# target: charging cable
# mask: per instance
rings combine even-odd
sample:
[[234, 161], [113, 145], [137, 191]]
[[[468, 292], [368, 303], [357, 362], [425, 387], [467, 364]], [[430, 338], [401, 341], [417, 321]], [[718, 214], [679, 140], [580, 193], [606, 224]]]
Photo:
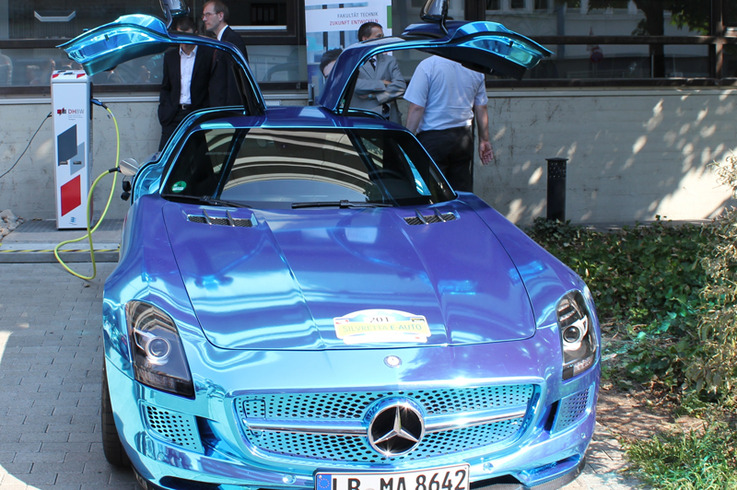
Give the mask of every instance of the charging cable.
[[17, 165], [25, 154], [38, 133], [41, 129], [46, 120], [52, 117], [52, 113], [50, 111], [47, 116], [43, 119], [41, 123], [37, 129], [31, 137], [23, 151], [10, 168], [6, 171], [0, 174], [0, 179], [1, 179], [11, 172]]
[[[96, 263], [92, 235], [97, 229], [104, 219], [109, 209], [117, 182], [117, 175], [119, 171], [120, 141], [120, 134], [117, 121], [111, 110], [103, 103], [98, 100], [93, 98], [92, 103], [104, 108], [108, 112], [114, 123], [116, 134], [116, 150], [115, 167], [104, 172], [95, 179], [88, 193], [86, 214], [87, 226], [87, 233], [81, 237], [74, 239], [61, 242], [54, 249], [54, 255], [61, 266], [68, 272], [76, 277], [85, 280], [93, 280], [96, 276]], [[86, 276], [74, 271], [63, 261], [59, 255], [60, 248], [65, 245], [70, 243], [74, 243], [86, 239], [89, 241], [89, 249], [92, 265], [92, 276]], [[107, 202], [101, 216], [93, 228], [91, 223], [92, 219], [91, 212], [93, 201], [93, 193], [96, 186], [105, 176], [113, 173], [113, 180]]]

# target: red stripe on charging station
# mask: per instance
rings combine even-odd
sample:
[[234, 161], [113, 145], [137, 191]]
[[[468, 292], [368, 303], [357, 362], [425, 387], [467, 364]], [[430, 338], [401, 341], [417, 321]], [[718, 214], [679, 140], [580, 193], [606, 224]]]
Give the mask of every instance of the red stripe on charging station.
[[81, 177], [77, 176], [61, 186], [61, 215], [63, 216], [81, 205]]

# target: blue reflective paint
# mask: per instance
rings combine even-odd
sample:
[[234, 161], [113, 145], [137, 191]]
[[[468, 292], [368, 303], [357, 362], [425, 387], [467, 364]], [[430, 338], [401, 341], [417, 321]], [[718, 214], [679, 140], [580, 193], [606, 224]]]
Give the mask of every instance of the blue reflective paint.
[[[602, 341], [592, 297], [582, 280], [479, 198], [469, 193], [436, 193], [420, 151], [402, 148], [398, 158], [412, 158], [407, 178], [423, 204], [382, 207], [242, 207], [205, 204], [160, 195], [179, 158], [189, 134], [238, 128], [278, 129], [275, 142], [315, 129], [346, 128], [384, 132], [392, 142], [407, 138], [396, 125], [375, 118], [338, 116], [340, 100], [350, 88], [354, 68], [377, 52], [412, 48], [483, 64], [483, 70], [516, 75], [534, 66], [548, 50], [498, 24], [451, 22], [446, 36], [433, 24], [410, 26], [400, 38], [381, 39], [346, 49], [319, 107], [266, 107], [253, 80], [257, 111], [215, 107], [194, 112], [180, 125], [167, 147], [142, 165], [133, 182], [133, 194], [123, 231], [119, 264], [105, 283], [102, 323], [107, 376], [117, 431], [134, 467], [143, 478], [165, 489], [201, 483], [287, 490], [315, 488], [315, 473], [427, 470], [457, 464], [470, 464], [470, 480], [483, 485], [498, 477], [511, 477], [530, 487], [578, 472], [594, 429], [601, 361], [598, 348], [591, 368], [564, 381], [563, 354], [556, 309], [560, 299], [572, 291], [581, 290], [596, 346]], [[150, 303], [173, 319], [194, 384], [194, 399], [163, 392], [136, 382], [125, 308], [129, 301]], [[217, 41], [167, 34], [162, 22], [146, 16], [127, 16], [66, 43], [63, 48], [92, 73], [180, 41], [216, 45]], [[370, 446], [375, 414], [398, 399], [419, 410], [425, 429], [413, 451], [388, 457]], [[253, 156], [263, 169], [274, 162], [260, 154]], [[339, 168], [341, 158], [321, 162]], [[332, 141], [325, 154], [342, 147]], [[360, 175], [354, 166], [344, 174]], [[372, 155], [384, 166], [383, 154]]]

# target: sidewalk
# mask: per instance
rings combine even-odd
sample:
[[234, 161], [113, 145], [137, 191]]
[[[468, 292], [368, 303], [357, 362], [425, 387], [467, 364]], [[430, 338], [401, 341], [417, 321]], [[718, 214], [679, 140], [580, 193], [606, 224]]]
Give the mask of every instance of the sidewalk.
[[[87, 232], [85, 228], [73, 230], [57, 230], [55, 220], [31, 220], [21, 224], [12, 232], [0, 241], [0, 263], [34, 263], [57, 262], [53, 252], [57, 245], [62, 242], [86, 236]], [[121, 231], [124, 220], [104, 220], [92, 235], [93, 244], [96, 262], [117, 262]], [[89, 238], [60, 246], [59, 254], [64, 262], [72, 263], [77, 262], [90, 262]]]
[[[53, 220], [25, 222], [0, 242], [0, 273], [9, 283], [0, 305], [0, 381], [4, 381], [5, 400], [0, 407], [0, 489], [93, 488], [131, 488], [135, 486], [132, 473], [116, 471], [106, 463], [102, 455], [98, 419], [101, 359], [99, 322], [103, 281], [112, 271], [117, 260], [122, 220], [104, 221], [93, 235], [96, 262], [105, 264], [94, 281], [82, 281], [65, 272], [57, 263], [52, 250], [60, 242], [84, 236], [87, 230], [57, 230]], [[639, 483], [622, 475], [626, 462], [620, 445], [606, 428], [598, 424], [587, 455], [587, 465], [579, 478], [563, 488], [567, 490], [624, 490], [643, 487]], [[85, 239], [63, 247], [60, 255], [65, 262], [90, 262], [89, 241]], [[85, 359], [81, 367], [76, 364]]]

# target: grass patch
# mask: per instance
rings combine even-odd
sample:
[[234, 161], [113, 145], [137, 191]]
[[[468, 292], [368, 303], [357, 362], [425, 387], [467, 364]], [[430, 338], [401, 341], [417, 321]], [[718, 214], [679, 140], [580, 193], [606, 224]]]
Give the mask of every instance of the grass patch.
[[642, 480], [656, 488], [671, 489], [682, 489], [717, 490], [737, 488], [737, 433], [722, 422], [706, 424], [703, 431], [680, 432], [659, 434], [647, 441], [637, 441], [629, 444], [627, 448], [628, 457], [636, 469], [635, 471]]

